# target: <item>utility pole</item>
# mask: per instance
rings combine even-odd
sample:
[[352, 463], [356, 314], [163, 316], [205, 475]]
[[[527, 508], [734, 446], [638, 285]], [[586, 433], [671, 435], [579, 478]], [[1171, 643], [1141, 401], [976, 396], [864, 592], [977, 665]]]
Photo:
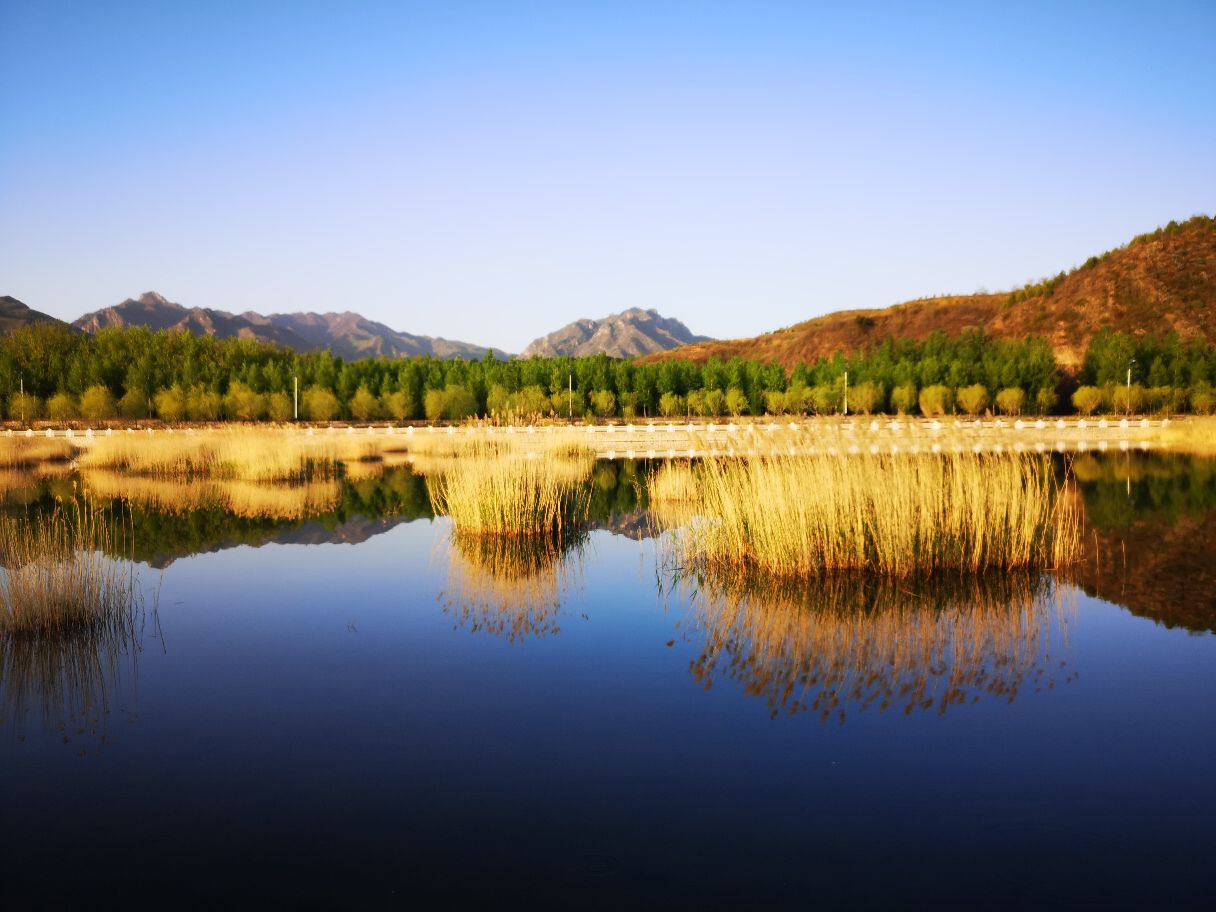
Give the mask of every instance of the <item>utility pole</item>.
[[20, 407], [21, 423], [24, 427], [24, 407], [25, 403], [24, 400], [23, 377], [20, 377]]
[[293, 419], [298, 421], [298, 376], [293, 376]]
[[844, 389], [843, 410], [843, 414], [847, 417], [848, 411], [848, 373], [846, 369], [844, 373]]
[[568, 421], [572, 424], [572, 371], [568, 375]]
[[1132, 367], [1136, 362], [1133, 357], [1128, 363], [1127, 372], [1127, 384], [1126, 388], [1127, 392], [1126, 405], [1126, 415], [1130, 416], [1130, 408], [1131, 404], [1130, 395], [1130, 387]]

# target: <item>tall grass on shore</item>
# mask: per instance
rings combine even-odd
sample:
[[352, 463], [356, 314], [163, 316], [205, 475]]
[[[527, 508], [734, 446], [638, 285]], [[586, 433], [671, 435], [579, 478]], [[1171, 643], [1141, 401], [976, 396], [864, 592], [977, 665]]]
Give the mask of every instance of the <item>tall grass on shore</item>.
[[113, 520], [103, 512], [75, 503], [34, 519], [0, 516], [0, 692], [0, 712], [6, 722], [21, 728], [36, 706], [45, 722], [58, 721], [62, 728], [71, 722], [81, 734], [103, 728], [111, 694], [117, 686], [123, 658], [133, 662], [142, 628], [142, 605], [133, 563], [104, 556], [108, 553], [129, 554], [133, 549], [129, 520]]
[[21, 437], [0, 437], [0, 467], [25, 469], [32, 468], [48, 463], [63, 463], [71, 461], [75, 456], [77, 451], [70, 440], [59, 438], [53, 439], [42, 436]]
[[95, 439], [80, 453], [79, 462], [83, 469], [99, 468], [157, 477], [242, 479], [252, 481], [293, 481], [334, 476], [341, 464], [380, 459], [382, 450], [393, 445], [391, 439], [342, 434], [318, 434], [310, 436], [294, 429], [231, 428], [208, 429], [193, 433], [123, 434]]
[[593, 466], [592, 459], [564, 460], [522, 455], [491, 445], [482, 445], [451, 462], [450, 466], [427, 478], [427, 487], [434, 512], [451, 517], [456, 533], [463, 535], [557, 537], [573, 533], [587, 516], [591, 492], [585, 483]]
[[[1079, 517], [1074, 497], [1059, 496], [1059, 486], [1047, 457], [962, 454], [943, 456], [808, 456], [704, 461], [664, 466], [649, 486], [659, 523], [673, 526], [674, 563], [726, 572], [757, 571], [777, 577], [804, 577], [857, 569], [898, 578], [947, 571], [978, 573], [990, 570], [1057, 567], [1072, 562], [1079, 550]], [[697, 515], [690, 520], [675, 509], [675, 518], [664, 522], [664, 502], [683, 503]]]
[[987, 697], [1012, 702], [1026, 688], [1052, 689], [1057, 673], [1070, 682], [1071, 674], [1058, 652], [1066, 645], [1067, 611], [1049, 578], [1041, 574], [1018, 572], [971, 577], [947, 576], [904, 581], [864, 574], [835, 575], [805, 583], [774, 585], [771, 579], [697, 574], [679, 579], [679, 585], [693, 588], [687, 634], [702, 645], [689, 670], [705, 689], [722, 679], [737, 681], [748, 695], [764, 698], [773, 717], [805, 713], [844, 723], [847, 713], [867, 710], [944, 713]]
[[559, 613], [563, 594], [578, 583], [580, 562], [584, 545], [582, 536], [559, 538], [480, 537], [457, 533], [452, 536], [447, 587], [442, 596], [444, 610], [452, 615], [459, 626], [474, 632], [487, 632], [514, 644], [530, 638], [543, 638], [560, 632]]

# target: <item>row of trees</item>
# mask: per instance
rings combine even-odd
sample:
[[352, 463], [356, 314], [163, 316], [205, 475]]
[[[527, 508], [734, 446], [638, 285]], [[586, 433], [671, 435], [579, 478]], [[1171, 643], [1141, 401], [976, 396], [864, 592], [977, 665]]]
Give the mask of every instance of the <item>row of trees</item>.
[[[158, 417], [164, 420], [288, 420], [296, 411], [306, 419], [458, 420], [474, 416], [524, 420], [553, 416], [623, 418], [832, 413], [847, 411], [919, 414], [1051, 412], [1058, 404], [1059, 371], [1049, 345], [1039, 338], [1016, 342], [989, 339], [976, 330], [951, 339], [937, 333], [923, 341], [889, 340], [867, 351], [819, 359], [787, 371], [777, 364], [735, 358], [698, 364], [680, 359], [644, 364], [601, 356], [468, 361], [420, 358], [343, 361], [326, 351], [302, 353], [244, 339], [224, 340], [137, 328], [104, 330], [90, 337], [43, 323], [0, 337], [0, 385], [9, 419], [89, 419]], [[1208, 347], [1099, 334], [1085, 357], [1085, 386], [1063, 402], [1083, 412], [1127, 410], [1113, 372], [1133, 360], [1132, 409], [1211, 410], [1216, 354]]]

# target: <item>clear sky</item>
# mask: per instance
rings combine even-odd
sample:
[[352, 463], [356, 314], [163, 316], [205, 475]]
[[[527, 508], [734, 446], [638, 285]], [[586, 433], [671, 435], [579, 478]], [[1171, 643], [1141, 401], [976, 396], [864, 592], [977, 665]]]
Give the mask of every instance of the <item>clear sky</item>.
[[578, 317], [651, 306], [717, 338], [751, 335], [840, 308], [883, 306], [925, 294], [1007, 288], [1053, 273], [1177, 217], [1216, 212], [1216, 2], [896, 4], [739, 2], [389, 3], [330, 2], [66, 3], [0, 0], [0, 291], [67, 320], [150, 289], [181, 303], [239, 311], [355, 310], [399, 329], [519, 350], [531, 339]]

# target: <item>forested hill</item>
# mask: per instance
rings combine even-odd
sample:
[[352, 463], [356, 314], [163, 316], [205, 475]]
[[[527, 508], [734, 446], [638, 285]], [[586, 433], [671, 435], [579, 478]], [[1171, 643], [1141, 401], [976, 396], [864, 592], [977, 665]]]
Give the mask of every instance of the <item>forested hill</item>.
[[1216, 218], [1199, 216], [1137, 237], [1121, 248], [1096, 256], [1071, 271], [1012, 292], [919, 299], [883, 309], [841, 311], [749, 339], [694, 344], [647, 356], [641, 360], [732, 358], [775, 360], [788, 369], [839, 352], [853, 352], [873, 347], [890, 338], [924, 339], [936, 331], [955, 336], [967, 329], [982, 328], [989, 338], [1021, 339], [1031, 335], [1047, 339], [1062, 369], [1078, 370], [1090, 340], [1102, 329], [1137, 335], [1177, 333], [1182, 340], [1216, 343]]

